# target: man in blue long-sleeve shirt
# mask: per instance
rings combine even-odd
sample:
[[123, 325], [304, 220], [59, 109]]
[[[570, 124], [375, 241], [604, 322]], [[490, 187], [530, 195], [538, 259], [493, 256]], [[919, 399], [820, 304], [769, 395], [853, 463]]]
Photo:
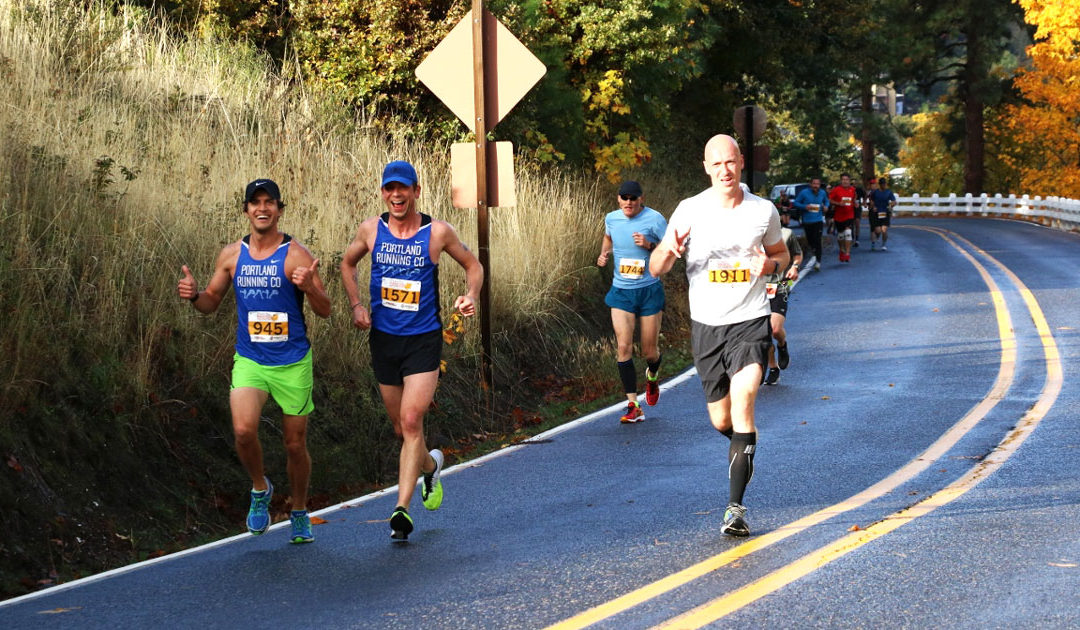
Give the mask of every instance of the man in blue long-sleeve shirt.
[[800, 221], [809, 245], [815, 257], [814, 269], [820, 271], [822, 256], [822, 233], [824, 225], [824, 212], [829, 206], [828, 196], [821, 188], [821, 178], [812, 178], [809, 188], [803, 189], [792, 202], [793, 206], [801, 211]]

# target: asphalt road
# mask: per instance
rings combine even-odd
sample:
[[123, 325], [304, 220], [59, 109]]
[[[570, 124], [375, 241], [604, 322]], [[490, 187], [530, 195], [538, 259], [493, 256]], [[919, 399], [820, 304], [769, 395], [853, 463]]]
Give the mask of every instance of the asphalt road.
[[765, 628], [1080, 627], [1080, 397], [1072, 385], [1080, 376], [1080, 236], [1007, 220], [897, 220], [887, 252], [869, 252], [867, 230], [849, 265], [826, 259], [821, 272], [807, 273], [792, 295], [788, 323], [792, 363], [777, 386], [763, 388], [757, 403], [759, 446], [746, 499], [753, 536], [736, 540], [717, 533], [727, 497], [726, 440], [709, 428], [699, 383], [692, 374], [667, 387], [642, 424], [620, 425], [614, 408], [514, 450], [454, 469], [445, 478], [446, 501], [438, 512], [412, 509], [418, 530], [407, 545], [391, 545], [386, 520], [394, 504], [392, 495], [369, 496], [323, 514], [314, 545], [292, 546], [279, 528], [0, 603], [0, 628], [225, 628], [276, 625], [346, 628], [536, 628], [760, 627]]

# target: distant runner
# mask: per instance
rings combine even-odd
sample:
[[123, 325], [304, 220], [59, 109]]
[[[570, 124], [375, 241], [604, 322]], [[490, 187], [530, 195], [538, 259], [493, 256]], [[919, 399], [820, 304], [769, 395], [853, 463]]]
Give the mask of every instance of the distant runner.
[[878, 182], [878, 189], [872, 191], [870, 196], [872, 207], [870, 211], [871, 243], [871, 251], [876, 248], [876, 240], [880, 235], [881, 241], [881, 251], [887, 251], [888, 229], [891, 223], [892, 208], [896, 205], [896, 198], [893, 192], [888, 189], [888, 181], [886, 177], [879, 177]]
[[788, 300], [792, 283], [798, 276], [803, 257], [799, 241], [791, 229], [786, 226], [786, 215], [781, 215], [782, 228], [781, 233], [791, 258], [789, 266], [777, 274], [769, 275], [766, 286], [770, 304], [771, 313], [770, 320], [772, 335], [775, 342], [775, 349], [770, 343], [768, 361], [768, 371], [765, 381], [765, 385], [777, 385], [781, 371], [788, 367], [790, 359], [784, 326], [788, 307]]
[[619, 420], [624, 423], [636, 423], [646, 418], [637, 400], [637, 374], [633, 359], [634, 334], [636, 319], [640, 319], [641, 351], [646, 360], [646, 401], [649, 406], [655, 405], [659, 397], [658, 377], [661, 360], [658, 341], [665, 300], [663, 285], [646, 269], [649, 256], [666, 232], [667, 222], [660, 213], [646, 206], [643, 190], [637, 181], [625, 181], [618, 191], [618, 208], [605, 216], [605, 233], [596, 265], [604, 267], [613, 252], [615, 260], [612, 286], [605, 298], [605, 303], [609, 306], [617, 343], [617, 367], [628, 402], [627, 410]]
[[850, 263], [851, 259], [850, 253], [852, 245], [854, 230], [856, 195], [856, 190], [851, 185], [850, 175], [844, 172], [841, 176], [841, 183], [830, 190], [829, 195], [830, 204], [833, 209], [833, 216], [839, 247], [839, 261], [843, 263]]
[[794, 207], [800, 211], [800, 222], [808, 242], [808, 246], [815, 258], [814, 270], [820, 271], [822, 259], [822, 236], [825, 218], [824, 214], [829, 205], [828, 196], [821, 188], [821, 179], [816, 177], [810, 181], [810, 187], [801, 190], [792, 203]]
[[274, 487], [264, 473], [262, 450], [258, 435], [261, 411], [270, 396], [283, 410], [283, 429], [291, 497], [291, 543], [308, 543], [314, 540], [306, 505], [311, 466], [306, 444], [307, 418], [314, 408], [312, 397], [312, 357], [303, 310], [305, 295], [310, 301], [311, 308], [319, 317], [328, 317], [332, 308], [317, 270], [318, 262], [303, 245], [277, 228], [285, 206], [276, 182], [262, 178], [247, 185], [242, 209], [251, 226], [251, 234], [227, 246], [219, 253], [211, 281], [200, 291], [187, 265], [178, 284], [179, 296], [192, 302], [196, 310], [208, 315], [216, 310], [231, 285], [235, 285], [238, 320], [230, 399], [236, 453], [253, 482], [246, 528], [255, 536], [264, 533], [271, 524], [269, 509]]
[[746, 487], [752, 476], [757, 437], [754, 420], [754, 405], [771, 344], [766, 276], [787, 268], [790, 258], [781, 235], [780, 218], [772, 203], [743, 190], [739, 183], [744, 161], [736, 142], [731, 136], [716, 135], [706, 143], [703, 164], [713, 186], [681, 202], [672, 215], [665, 236], [650, 258], [650, 270], [656, 277], [670, 271], [676, 258], [685, 257], [692, 325], [691, 340], [695, 364], [706, 395], [711, 422], [719, 432], [730, 439], [728, 454], [729, 500], [720, 532], [735, 536], [748, 536], [750, 532], [743, 502]]
[[[369, 338], [372, 367], [380, 388], [381, 396], [395, 432], [402, 441], [399, 459], [398, 502], [390, 518], [391, 539], [404, 543], [415, 526], [407, 510], [419, 478], [422, 474], [421, 497], [426, 510], [438, 510], [444, 498], [440, 476], [445, 459], [439, 449], [428, 451], [423, 433], [423, 417], [431, 405], [438, 382], [443, 340], [440, 314], [438, 266], [442, 252], [448, 254], [465, 270], [467, 293], [457, 296], [453, 307], [466, 317], [474, 315], [485, 272], [476, 257], [463, 245], [451, 224], [435, 220], [415, 209], [421, 190], [414, 167], [406, 161], [392, 161], [383, 168], [380, 193], [388, 212], [362, 222], [353, 241], [346, 250], [340, 268], [355, 327], [370, 331]], [[371, 312], [364, 307], [359, 291], [357, 264], [369, 252], [372, 256], [369, 290]]]

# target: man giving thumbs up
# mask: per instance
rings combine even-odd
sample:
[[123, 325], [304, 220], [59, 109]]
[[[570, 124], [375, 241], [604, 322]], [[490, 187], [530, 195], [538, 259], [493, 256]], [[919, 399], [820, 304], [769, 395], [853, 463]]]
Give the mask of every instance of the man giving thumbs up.
[[178, 284], [178, 296], [191, 301], [196, 309], [206, 315], [215, 311], [231, 285], [235, 287], [238, 319], [230, 399], [233, 429], [238, 456], [253, 482], [247, 523], [250, 534], [264, 534], [271, 522], [269, 509], [274, 487], [265, 475], [258, 432], [261, 410], [270, 395], [283, 410], [283, 429], [291, 498], [291, 543], [305, 543], [314, 541], [306, 505], [311, 466], [306, 444], [307, 417], [314, 408], [312, 400], [312, 359], [303, 310], [305, 295], [310, 301], [311, 309], [320, 317], [329, 317], [331, 305], [318, 272], [319, 262], [303, 245], [277, 228], [285, 206], [276, 183], [265, 178], [248, 183], [242, 209], [251, 226], [251, 233], [221, 250], [211, 280], [201, 291], [186, 264], [182, 268], [183, 275]]

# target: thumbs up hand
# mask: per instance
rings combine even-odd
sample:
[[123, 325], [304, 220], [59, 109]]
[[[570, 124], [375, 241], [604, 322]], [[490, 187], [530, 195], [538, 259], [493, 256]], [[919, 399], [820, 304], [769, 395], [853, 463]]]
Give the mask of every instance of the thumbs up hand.
[[302, 266], [295, 268], [291, 276], [291, 281], [301, 290], [305, 292], [309, 291], [313, 286], [313, 280], [317, 273], [317, 268], [319, 263], [319, 259], [315, 259], [309, 267]]
[[182, 269], [183, 276], [178, 283], [178, 293], [180, 298], [192, 300], [198, 295], [197, 284], [188, 267], [183, 264]]

